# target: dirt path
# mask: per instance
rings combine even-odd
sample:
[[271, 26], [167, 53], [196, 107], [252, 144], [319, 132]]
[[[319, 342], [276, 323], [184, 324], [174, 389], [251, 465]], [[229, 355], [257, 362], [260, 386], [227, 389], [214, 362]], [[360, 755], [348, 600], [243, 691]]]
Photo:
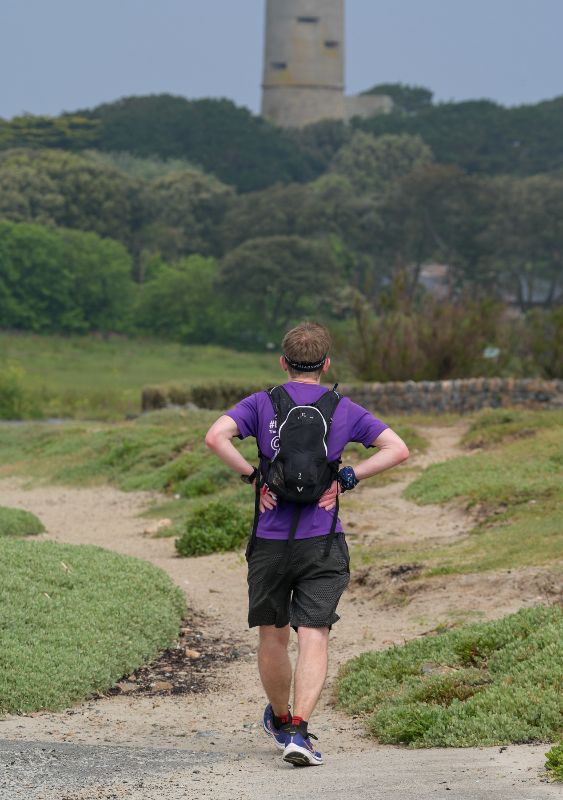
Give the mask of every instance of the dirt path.
[[[48, 531], [39, 538], [79, 544], [90, 543], [146, 559], [163, 568], [186, 593], [190, 607], [206, 615], [204, 635], [232, 640], [246, 655], [222, 668], [213, 676], [214, 686], [205, 695], [118, 696], [87, 702], [63, 712], [8, 717], [0, 721], [0, 764], [4, 755], [15, 777], [7, 795], [0, 784], [1, 800], [19, 797], [76, 800], [96, 798], [240, 798], [277, 797], [279, 791], [271, 785], [272, 775], [281, 778], [285, 791], [302, 791], [313, 797], [337, 797], [344, 778], [349, 798], [396, 798], [451, 797], [446, 787], [457, 790], [456, 797], [470, 800], [556, 797], [560, 790], [537, 781], [546, 748], [540, 746], [481, 749], [415, 751], [377, 746], [364, 737], [360, 722], [335, 711], [330, 700], [337, 666], [359, 652], [401, 642], [458, 618], [493, 618], [545, 600], [549, 588], [545, 570], [533, 569], [433, 579], [406, 604], [389, 604], [389, 596], [373, 597], [359, 588], [346, 594], [340, 608], [341, 620], [333, 629], [329, 681], [311, 729], [321, 732], [327, 764], [322, 770], [294, 770], [283, 763], [258, 728], [264, 702], [254, 663], [256, 632], [246, 630], [246, 564], [239, 553], [188, 559], [177, 558], [172, 540], [143, 536], [147, 522], [138, 516], [158, 495], [149, 493], [123, 493], [110, 488], [75, 489], [55, 486], [24, 488], [21, 479], [0, 480], [1, 505], [25, 508], [39, 515]], [[413, 475], [406, 470], [403, 478], [380, 488], [364, 486], [342, 505], [351, 538], [366, 541], [403, 541], [415, 536], [444, 541], [464, 535], [473, 523], [460, 507], [418, 507], [399, 496]], [[427, 453], [409, 461], [409, 468], [456, 456], [463, 425], [423, 429], [432, 444]], [[36, 763], [29, 753], [40, 754], [41, 776], [20, 792], [16, 789], [18, 765]], [[108, 763], [102, 772], [92, 767], [97, 755]], [[139, 771], [137, 752], [146, 768]], [[119, 766], [131, 762], [125, 773]]]

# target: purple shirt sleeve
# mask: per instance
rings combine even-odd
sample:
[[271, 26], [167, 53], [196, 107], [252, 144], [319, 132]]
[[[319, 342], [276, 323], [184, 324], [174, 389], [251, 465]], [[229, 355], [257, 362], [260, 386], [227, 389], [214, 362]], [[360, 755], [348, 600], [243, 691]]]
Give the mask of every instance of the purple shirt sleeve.
[[348, 412], [348, 422], [350, 434], [350, 441], [361, 443], [367, 448], [371, 446], [376, 438], [389, 426], [381, 420], [377, 418], [367, 410], [354, 402], [350, 401]]
[[254, 394], [247, 397], [242, 400], [232, 408], [226, 411], [225, 414], [231, 417], [236, 423], [239, 430], [241, 439], [251, 436], [257, 437], [258, 431], [258, 412], [257, 395]]

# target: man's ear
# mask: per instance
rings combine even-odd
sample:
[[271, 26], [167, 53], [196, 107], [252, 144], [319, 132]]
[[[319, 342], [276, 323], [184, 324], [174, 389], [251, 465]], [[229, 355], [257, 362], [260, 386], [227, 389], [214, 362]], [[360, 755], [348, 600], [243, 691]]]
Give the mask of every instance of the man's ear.
[[288, 371], [288, 367], [287, 362], [284, 356], [280, 356], [279, 362], [282, 369], [282, 370], [287, 371]]
[[331, 361], [330, 357], [327, 357], [324, 364], [322, 368], [322, 372], [325, 373], [330, 369]]

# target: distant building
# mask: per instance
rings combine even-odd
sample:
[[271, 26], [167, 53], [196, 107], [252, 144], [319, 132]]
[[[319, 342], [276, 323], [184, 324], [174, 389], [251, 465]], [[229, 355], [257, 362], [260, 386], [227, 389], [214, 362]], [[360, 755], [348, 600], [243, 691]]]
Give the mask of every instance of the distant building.
[[383, 95], [364, 95], [344, 97], [344, 0], [266, 0], [266, 27], [262, 106], [262, 114], [280, 126], [299, 127], [326, 119], [346, 120], [354, 116], [366, 117], [378, 113], [387, 113], [394, 107], [391, 98]]

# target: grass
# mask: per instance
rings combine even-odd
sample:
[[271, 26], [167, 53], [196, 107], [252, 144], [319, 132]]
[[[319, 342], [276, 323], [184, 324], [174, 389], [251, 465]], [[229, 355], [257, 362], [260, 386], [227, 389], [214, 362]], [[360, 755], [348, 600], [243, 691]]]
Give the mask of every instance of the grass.
[[116, 554], [95, 546], [79, 546], [4, 538], [0, 543], [0, 629], [3, 633], [0, 651], [0, 713], [24, 713], [40, 709], [60, 710], [84, 699], [92, 693], [106, 690], [122, 677], [153, 658], [176, 639], [185, 608], [184, 596], [163, 571], [142, 560]]
[[21, 536], [38, 534], [44, 531], [45, 529], [40, 519], [30, 512], [23, 510], [0, 506], [0, 538], [10, 536]]
[[350, 661], [340, 673], [337, 692], [338, 704], [349, 713], [364, 716], [368, 733], [383, 744], [405, 744], [411, 747], [497, 745], [556, 740], [561, 736], [563, 715], [563, 677], [556, 665], [563, 663], [563, 608], [537, 607], [523, 610], [497, 621], [474, 624], [436, 636], [421, 638], [381, 652], [368, 652]]
[[515, 439], [520, 439], [534, 437], [539, 431], [563, 426], [563, 410], [555, 410], [543, 412], [521, 409], [484, 409], [474, 416], [467, 432], [462, 438], [462, 444], [470, 448], [483, 447], [489, 447]]
[[215, 346], [191, 346], [155, 340], [118, 337], [104, 339], [93, 336], [54, 336], [0, 332], [0, 373], [8, 368], [21, 374], [21, 386], [27, 397], [23, 405], [25, 417], [64, 417], [114, 420], [140, 413], [141, 389], [148, 384], [179, 382], [187, 386], [218, 380], [272, 385], [279, 375], [277, 356], [272, 353], [242, 353]]
[[430, 564], [430, 573], [465, 572], [556, 563], [563, 559], [563, 538], [561, 534], [561, 491], [563, 435], [560, 428], [553, 427], [551, 412], [536, 412], [532, 418], [538, 422], [537, 433], [527, 439], [499, 439], [495, 433], [496, 445], [480, 453], [461, 457], [428, 467], [404, 492], [407, 498], [423, 504], [462, 500], [468, 507], [479, 507], [483, 519], [465, 539], [430, 550], [421, 547], [410, 556]]

